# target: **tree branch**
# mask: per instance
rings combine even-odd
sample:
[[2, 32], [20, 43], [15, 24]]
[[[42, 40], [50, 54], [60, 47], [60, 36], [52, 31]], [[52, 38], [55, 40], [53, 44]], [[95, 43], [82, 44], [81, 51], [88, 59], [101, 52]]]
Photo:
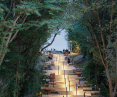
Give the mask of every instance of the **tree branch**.
[[13, 1], [14, 0], [11, 0], [11, 2], [10, 9], [5, 18], [4, 21], [5, 22], [10, 13], [11, 7], [12, 9]]
[[115, 97], [117, 86], [117, 81], [115, 84], [114, 90], [113, 97]]
[[54, 36], [52, 41], [50, 41], [52, 42], [48, 44], [48, 45], [41, 49], [41, 52], [46, 48], [51, 45], [54, 41], [56, 36], [57, 36], [57, 32]]
[[106, 66], [104, 60], [102, 56], [102, 54], [100, 46], [98, 41], [97, 38], [93, 25], [91, 23], [91, 25], [93, 32], [94, 36], [97, 46], [99, 53], [102, 63], [104, 66], [105, 68]]
[[[12, 32], [14, 28], [13, 29], [12, 27], [11, 32], [8, 37], [7, 41], [5, 45], [5, 47], [2, 54], [0, 56], [0, 65], [1, 65], [5, 56], [6, 51], [8, 46], [9, 41], [12, 35]], [[15, 20], [13, 24], [15, 27], [16, 23], [20, 17], [20, 14]]]
[[102, 63], [100, 60], [93, 58], [93, 60], [97, 61], [101, 63]]
[[101, 34], [101, 38], [103, 45], [104, 49], [105, 48], [105, 44], [104, 37], [102, 30], [102, 26], [100, 20], [98, 8], [97, 9], [97, 14], [99, 26]]
[[113, 10], [114, 4], [114, 0], [112, 0], [112, 8], [111, 13], [110, 26], [110, 35], [112, 32], [112, 26], [113, 14]]
[[[16, 32], [10, 40], [9, 43], [13, 42], [12, 41], [16, 36], [19, 31], [18, 29]], [[22, 23], [23, 25], [27, 17], [27, 15], [26, 15]]]
[[[50, 44], [49, 44], [43, 48], [42, 48], [40, 52], [41, 52], [46, 48], [51, 45], [54, 41], [56, 36], [57, 36], [57, 33], [56, 33], [53, 38], [53, 39]], [[60, 31], [61, 32], [65, 27]]]

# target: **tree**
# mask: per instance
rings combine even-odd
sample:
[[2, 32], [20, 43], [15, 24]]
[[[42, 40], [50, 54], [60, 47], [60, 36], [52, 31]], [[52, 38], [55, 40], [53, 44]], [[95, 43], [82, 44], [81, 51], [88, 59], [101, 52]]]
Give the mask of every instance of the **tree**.
[[[2, 91], [3, 93], [2, 97], [8, 96], [9, 97], [19, 97], [23, 96], [28, 92], [35, 88], [33, 85], [35, 82], [35, 65], [36, 61], [40, 55], [39, 50], [45, 43], [51, 35], [56, 29], [63, 21], [58, 14], [62, 14], [63, 11], [61, 7], [62, 6], [67, 2], [61, 0], [60, 2], [51, 0], [36, 0], [32, 1], [28, 0], [21, 0], [23, 1], [17, 0], [10, 0], [6, 1], [2, 0], [0, 4], [0, 16], [1, 14], [0, 21], [0, 66], [0, 78], [2, 87], [5, 87], [1, 90], [0, 91], [0, 95]], [[31, 84], [30, 80], [31, 81], [33, 82]]]
[[[2, 0], [0, 6], [0, 16], [1, 14], [0, 21], [1, 25], [0, 26], [1, 30], [0, 37], [0, 65], [1, 65], [4, 59], [5, 55], [7, 51], [8, 46], [13, 40], [17, 35], [19, 31], [20, 31], [31, 28], [31, 27], [35, 27], [39, 28], [46, 24], [49, 24], [49, 29], [51, 26], [51, 29], [57, 27], [57, 20], [54, 19], [59, 17], [57, 15], [55, 16], [53, 15], [60, 13], [58, 12], [62, 12], [62, 10], [59, 6], [61, 2], [63, 4], [66, 2], [62, 1], [59, 2], [51, 0], [49, 2], [48, 0], [42, 1], [34, 0], [36, 1], [28, 1], [30, 0], [22, 1], [18, 1], [20, 0], [14, 1], [15, 0], [7, 1]], [[32, 15], [35, 15], [36, 19], [32, 18], [30, 18]], [[47, 16], [44, 14], [48, 14]], [[26, 20], [29, 19], [31, 20]]]
[[[116, 6], [117, 2], [113, 0], [98, 0], [94, 1], [90, 0], [78, 0], [80, 1], [74, 0], [76, 6], [81, 14], [82, 21], [81, 24], [83, 24], [87, 30], [86, 32], [80, 33], [79, 29], [77, 29], [80, 34], [79, 36], [81, 36], [83, 40], [83, 38], [82, 35], [87, 33], [90, 36], [84, 38], [91, 47], [92, 47], [93, 51], [97, 53], [96, 55], [97, 57], [92, 59], [96, 59], [101, 62], [105, 69], [106, 76], [108, 80], [109, 85], [109, 89], [110, 97], [115, 97], [115, 95], [117, 84], [116, 85], [117, 81], [116, 79], [114, 81], [113, 79], [111, 75], [112, 74], [116, 75], [114, 76], [113, 77], [115, 78], [117, 77], [116, 74], [115, 69], [113, 70], [111, 65], [109, 64], [113, 62], [113, 60], [111, 59], [108, 60], [108, 56], [110, 55], [117, 56], [113, 54], [113, 51], [117, 52], [116, 51], [116, 48], [112, 49], [113, 48], [112, 46], [111, 50], [114, 50], [110, 52], [109, 53], [110, 49], [108, 49], [108, 47], [109, 41], [107, 39], [108, 36], [114, 34], [112, 33], [117, 33], [116, 30], [116, 14], [117, 14], [116, 10], [117, 10], [115, 6]], [[114, 67], [116, 67], [116, 64], [114, 60]], [[114, 58], [115, 61], [116, 59], [116, 57], [112, 57]], [[80, 39], [78, 36], [78, 40]], [[115, 42], [115, 40], [112, 41]], [[79, 20], [78, 18], [77, 20]], [[84, 41], [83, 42], [84, 44]], [[97, 51], [99, 52], [96, 52]]]

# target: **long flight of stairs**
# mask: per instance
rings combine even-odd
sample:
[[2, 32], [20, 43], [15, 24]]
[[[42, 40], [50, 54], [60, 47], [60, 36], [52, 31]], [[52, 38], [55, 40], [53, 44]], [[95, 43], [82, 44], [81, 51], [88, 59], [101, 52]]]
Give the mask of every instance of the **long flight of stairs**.
[[57, 91], [50, 94], [46, 95], [48, 94], [43, 94], [42, 97], [101, 97], [103, 96], [99, 95], [99, 91], [94, 91], [93, 92], [92, 87], [87, 87], [86, 84], [87, 81], [82, 80], [82, 81], [80, 80], [84, 78], [82, 77], [78, 77], [78, 75], [74, 74], [74, 72], [73, 71], [77, 69], [72, 65], [67, 64], [66, 59], [65, 61], [65, 56], [62, 54], [54, 54], [54, 57], [52, 61], [54, 61], [54, 66], [51, 66], [51, 70], [45, 70], [46, 73], [44, 74], [49, 75], [52, 73], [55, 73], [54, 87], [53, 86], [53, 82], [50, 82], [50, 79], [47, 79], [45, 80], [49, 82], [49, 86], [50, 88], [54, 88], [54, 90]]

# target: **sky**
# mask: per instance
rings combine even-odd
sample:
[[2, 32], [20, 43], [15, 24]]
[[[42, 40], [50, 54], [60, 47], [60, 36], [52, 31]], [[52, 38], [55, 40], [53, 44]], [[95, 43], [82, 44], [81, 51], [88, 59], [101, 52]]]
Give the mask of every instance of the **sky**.
[[[66, 34], [68, 34], [64, 31], [66, 30], [62, 30], [60, 34], [61, 35], [57, 35], [52, 45], [51, 45], [46, 49], [51, 50], [51, 47], [53, 50], [53, 48], [57, 50], [62, 51], [64, 49], [68, 49], [68, 43], [66, 39], [64, 38], [66, 38]], [[49, 44], [53, 38], [53, 37], [52, 35], [51, 39], [48, 40]]]

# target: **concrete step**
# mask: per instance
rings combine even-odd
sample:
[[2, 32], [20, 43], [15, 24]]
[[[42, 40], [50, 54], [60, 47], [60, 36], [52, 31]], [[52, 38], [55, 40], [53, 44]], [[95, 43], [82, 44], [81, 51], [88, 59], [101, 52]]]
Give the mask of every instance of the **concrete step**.
[[[54, 70], [43, 70], [47, 73], [44, 74], [49, 75], [52, 73], [55, 73], [55, 75], [64, 75], [64, 70], [59, 70], [59, 74], [58, 71], [58, 69]], [[73, 71], [70, 71], [71, 69], [67, 70], [65, 70], [65, 75], [70, 75], [74, 74]]]
[[[54, 90], [58, 92], [58, 94], [52, 94], [46, 95], [42, 95], [42, 97], [63, 97], [64, 94], [64, 97], [79, 97], [84, 97], [84, 93], [85, 93], [85, 97], [99, 97], [99, 95], [95, 95], [91, 96], [91, 94], [99, 93], [99, 91], [92, 91], [92, 87], [83, 87], [81, 86], [86, 86], [86, 84], [84, 84], [88, 81], [78, 81], [84, 78], [82, 77], [77, 76], [79, 75], [75, 75], [73, 71], [77, 69], [73, 66], [72, 65], [68, 65], [65, 60], [65, 56], [61, 55], [63, 54], [58, 55], [60, 54], [57, 54], [53, 55], [54, 59], [53, 57], [54, 66], [51, 66], [51, 69], [53, 70], [45, 70], [46, 72], [45, 74], [50, 76], [51, 73], [55, 73], [55, 77], [54, 84], [55, 82], [54, 89]], [[53, 87], [52, 82], [48, 82], [52, 84], [49, 84], [49, 87]], [[76, 93], [76, 83], [78, 87], [79, 87], [81, 88], [77, 88], [77, 96]], [[69, 79], [70, 81], [70, 92], [69, 89]], [[67, 86], [67, 96], [66, 95], [66, 88]], [[65, 79], [66, 77], [66, 87], [65, 85]], [[46, 79], [46, 81], [50, 81], [50, 79]], [[64, 76], [64, 69], [65, 70], [65, 78]], [[59, 66], [59, 72], [58, 69], [58, 64]], [[65, 63], [64, 65], [62, 64]], [[78, 69], [80, 68], [76, 68]], [[86, 91], [83, 91], [84, 90]]]
[[[76, 91], [76, 88], [71, 87], [70, 90], [70, 91], [69, 90], [69, 88], [67, 88], [68, 93], [69, 92], [74, 92], [73, 91], [73, 90]], [[59, 91], [64, 91], [65, 93], [66, 89], [64, 88], [57, 88], [54, 90]], [[83, 91], [83, 89], [77, 89], [77, 91]]]
[[[54, 87], [59, 88], [65, 88], [65, 84], [55, 84]], [[76, 84], [70, 84], [70, 87], [76, 87]], [[53, 84], [49, 84], [49, 87], [53, 87]], [[81, 85], [77, 84], [77, 87], [80, 88], [80, 86]], [[69, 87], [69, 84], [66, 84], [66, 87]]]
[[[76, 91], [67, 91], [67, 95], [76, 95]], [[77, 95], [84, 95], [84, 91], [81, 90], [77, 90]], [[58, 93], [62, 95], [66, 95], [66, 91], [58, 91]], [[86, 92], [85, 95], [87, 95], [91, 96], [91, 93], [90, 92]]]
[[[42, 97], [84, 97], [84, 96], [85, 95], [66, 95], [68, 96], [64, 95], [50, 94], [52, 95], [42, 95]], [[85, 97], [91, 97], [92, 96], [86, 95], [85, 96]]]

